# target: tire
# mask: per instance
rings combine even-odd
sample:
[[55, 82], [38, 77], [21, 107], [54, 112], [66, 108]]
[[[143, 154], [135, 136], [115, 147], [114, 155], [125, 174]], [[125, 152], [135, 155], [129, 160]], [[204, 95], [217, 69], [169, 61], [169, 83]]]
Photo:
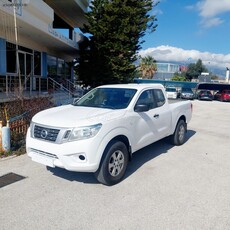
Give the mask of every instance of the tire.
[[173, 135], [171, 137], [171, 142], [173, 145], [177, 145], [178, 146], [184, 144], [185, 140], [185, 135], [187, 131], [187, 127], [185, 122], [183, 121], [185, 120], [179, 120], [177, 124], [176, 128]]
[[129, 157], [128, 155], [128, 151], [126, 146], [123, 142], [119, 141], [112, 141], [106, 148], [103, 155], [99, 169], [95, 172], [95, 176], [98, 181], [103, 184], [108, 185], [113, 185], [119, 183], [123, 178], [124, 177], [128, 162]]

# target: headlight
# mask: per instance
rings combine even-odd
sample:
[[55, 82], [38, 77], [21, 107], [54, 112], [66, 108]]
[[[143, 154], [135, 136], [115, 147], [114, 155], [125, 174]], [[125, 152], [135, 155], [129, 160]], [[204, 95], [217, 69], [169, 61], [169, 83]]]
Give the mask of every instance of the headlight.
[[95, 125], [82, 127], [74, 128], [71, 133], [69, 139], [69, 141], [74, 141], [86, 139], [94, 137], [99, 131], [102, 126], [102, 124], [97, 124]]

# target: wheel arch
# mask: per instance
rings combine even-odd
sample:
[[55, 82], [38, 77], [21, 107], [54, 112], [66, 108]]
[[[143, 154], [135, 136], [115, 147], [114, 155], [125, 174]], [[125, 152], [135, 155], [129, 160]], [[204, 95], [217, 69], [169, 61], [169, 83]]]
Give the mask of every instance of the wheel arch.
[[126, 146], [128, 151], [129, 157], [129, 162], [131, 159], [132, 155], [132, 151], [130, 142], [128, 138], [126, 137], [128, 136], [122, 135], [118, 135], [114, 137], [106, 144], [108, 145], [106, 145], [100, 160], [100, 165], [104, 158], [106, 153], [106, 149], [114, 142], [119, 141], [123, 142]]
[[177, 126], [181, 119], [182, 120], [185, 122], [186, 126], [186, 130], [187, 132], [187, 127], [186, 116], [185, 115], [181, 115], [178, 119], [176, 123], [174, 129], [174, 133], [175, 131]]

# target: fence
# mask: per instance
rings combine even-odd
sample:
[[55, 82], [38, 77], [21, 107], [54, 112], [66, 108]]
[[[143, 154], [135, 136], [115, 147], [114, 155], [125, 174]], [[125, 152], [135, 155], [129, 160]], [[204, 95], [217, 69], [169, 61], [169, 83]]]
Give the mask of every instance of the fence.
[[25, 135], [29, 126], [29, 122], [28, 121], [25, 117], [21, 117], [21, 118], [13, 120], [14, 121], [9, 121], [9, 125], [8, 125], [10, 128], [11, 133], [14, 135], [18, 135], [22, 134]]
[[[27, 117], [27, 113], [25, 113], [21, 115], [7, 121], [7, 127], [11, 128], [10, 129], [10, 142], [11, 142], [13, 147], [20, 144], [18, 143], [25, 139], [25, 136], [28, 128], [29, 126], [29, 121]], [[2, 126], [2, 121], [0, 121], [0, 151], [4, 151], [2, 144], [2, 134], [1, 130]]]

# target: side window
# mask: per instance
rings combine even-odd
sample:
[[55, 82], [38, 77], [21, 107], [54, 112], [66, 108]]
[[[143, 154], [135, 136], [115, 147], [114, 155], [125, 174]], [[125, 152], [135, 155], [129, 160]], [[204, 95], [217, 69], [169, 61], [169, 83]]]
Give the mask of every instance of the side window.
[[154, 89], [154, 94], [156, 101], [157, 107], [163, 106], [165, 103], [165, 98], [163, 93], [161, 89]]
[[157, 107], [157, 105], [154, 95], [154, 91], [152, 90], [147, 90], [143, 92], [142, 93], [138, 99], [136, 104], [147, 104], [149, 107], [149, 109], [152, 109]]

